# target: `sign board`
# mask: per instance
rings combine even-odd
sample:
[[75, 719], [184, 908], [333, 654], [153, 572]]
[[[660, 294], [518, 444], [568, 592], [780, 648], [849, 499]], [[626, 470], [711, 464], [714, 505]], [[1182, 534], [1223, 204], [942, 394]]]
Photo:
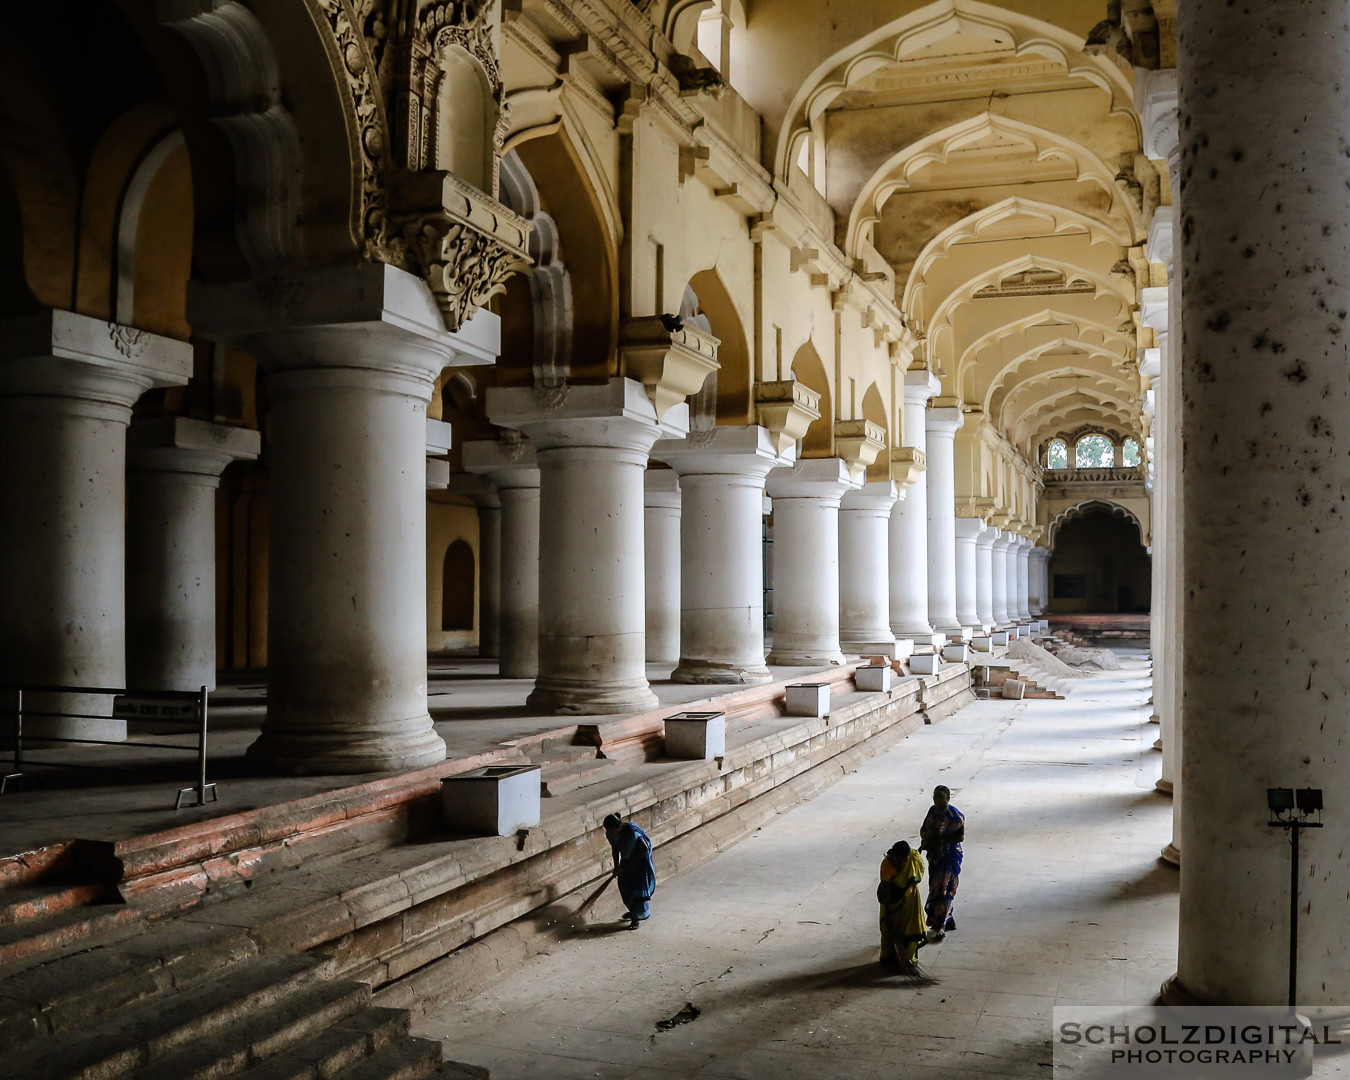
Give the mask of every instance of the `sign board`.
[[196, 720], [197, 704], [193, 701], [171, 701], [139, 698], [122, 694], [114, 699], [113, 716], [118, 719], [155, 720]]

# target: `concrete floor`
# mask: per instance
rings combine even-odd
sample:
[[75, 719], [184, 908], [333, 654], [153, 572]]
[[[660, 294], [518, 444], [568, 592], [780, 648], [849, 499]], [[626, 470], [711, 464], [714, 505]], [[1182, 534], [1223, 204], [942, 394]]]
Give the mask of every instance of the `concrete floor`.
[[[984, 701], [914, 735], [710, 862], [659, 885], [650, 922], [633, 934], [606, 922], [619, 908], [608, 894], [587, 932], [533, 960], [473, 1000], [432, 1005], [417, 1032], [443, 1040], [448, 1058], [490, 1067], [494, 1080], [697, 1077], [865, 1080], [898, 1077], [1050, 1076], [1050, 1009], [1056, 1004], [1107, 1005], [1148, 1001], [1176, 964], [1177, 871], [1156, 858], [1170, 836], [1170, 801], [1153, 791], [1160, 764], [1148, 718], [1149, 675], [1142, 650], [1121, 649], [1125, 669], [1079, 681], [1065, 701]], [[920, 987], [881, 973], [877, 960], [876, 869], [890, 842], [916, 836], [936, 783], [946, 783], [968, 820], [965, 865], [955, 913], [960, 930], [919, 954], [936, 984]], [[655, 1024], [680, 1012], [688, 1002], [702, 1011], [696, 1020], [662, 1031]]]

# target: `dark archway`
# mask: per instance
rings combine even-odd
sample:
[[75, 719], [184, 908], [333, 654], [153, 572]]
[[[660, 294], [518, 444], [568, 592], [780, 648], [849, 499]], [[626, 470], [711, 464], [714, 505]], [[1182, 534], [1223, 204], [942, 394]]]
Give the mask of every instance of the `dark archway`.
[[475, 599], [475, 559], [471, 546], [465, 540], [455, 540], [447, 548], [443, 563], [442, 586], [442, 631], [459, 631], [472, 630], [474, 625]]
[[1151, 559], [1141, 543], [1136, 523], [1104, 508], [1093, 508], [1061, 525], [1056, 535], [1049, 565], [1051, 613], [1141, 613], [1149, 611], [1151, 588]]

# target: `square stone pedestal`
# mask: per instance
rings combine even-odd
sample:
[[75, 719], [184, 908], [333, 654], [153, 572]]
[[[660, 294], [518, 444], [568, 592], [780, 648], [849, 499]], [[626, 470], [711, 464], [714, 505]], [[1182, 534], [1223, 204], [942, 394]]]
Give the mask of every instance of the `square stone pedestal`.
[[725, 755], [725, 742], [726, 720], [724, 712], [683, 712], [667, 717], [664, 722], [665, 740], [665, 755], [670, 758], [693, 760], [708, 760]]
[[828, 685], [820, 684], [803, 683], [801, 684], [788, 684], [785, 688], [787, 714], [792, 716], [823, 717], [828, 715], [830, 710], [830, 689]]
[[944, 661], [956, 663], [964, 663], [969, 661], [970, 647], [964, 643], [953, 643], [947, 645], [942, 649], [941, 656]]
[[912, 655], [909, 660], [911, 673], [918, 675], [936, 675], [939, 671], [942, 660], [938, 653], [922, 653]]
[[978, 635], [973, 637], [970, 644], [973, 651], [978, 652], [987, 653], [991, 651], [993, 646], [993, 641], [991, 635]]
[[1050, 631], [1049, 626], [1049, 620], [1042, 619], [1038, 621], [1037, 625], [1039, 629], [1039, 633], [1043, 635], [1048, 635]]
[[1024, 698], [1026, 688], [1025, 683], [1017, 679], [1007, 678], [1002, 685], [1002, 696], [1006, 699], [1020, 699]]
[[1010, 634], [1006, 631], [995, 631], [990, 636], [991, 642], [993, 647], [1006, 647], [1009, 643]]
[[855, 684], [858, 691], [873, 692], [888, 692], [892, 689], [894, 681], [894, 670], [889, 666], [861, 666], [856, 669], [855, 676]]
[[508, 836], [522, 829], [538, 826], [540, 821], [541, 769], [539, 765], [509, 765], [505, 766], [488, 766], [442, 779], [443, 823], [448, 830], [469, 834]]

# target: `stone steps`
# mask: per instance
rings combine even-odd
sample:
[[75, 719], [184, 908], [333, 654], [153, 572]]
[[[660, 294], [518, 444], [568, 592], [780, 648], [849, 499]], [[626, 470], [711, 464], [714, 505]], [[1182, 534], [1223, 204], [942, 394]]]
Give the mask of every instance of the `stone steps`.
[[598, 757], [594, 747], [575, 747], [582, 752], [580, 757], [567, 760], [546, 762], [541, 772], [542, 797], [553, 798], [599, 782], [614, 774], [617, 764], [614, 760]]

